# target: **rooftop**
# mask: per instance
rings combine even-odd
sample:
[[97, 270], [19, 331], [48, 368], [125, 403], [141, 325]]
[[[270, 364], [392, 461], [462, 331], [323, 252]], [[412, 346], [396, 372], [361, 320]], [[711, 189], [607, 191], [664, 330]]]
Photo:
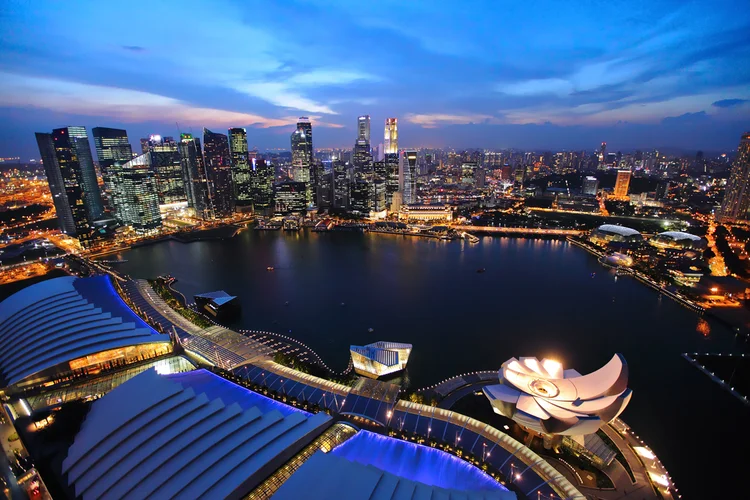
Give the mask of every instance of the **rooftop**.
[[701, 241], [701, 237], [688, 233], [677, 231], [668, 231], [657, 234], [659, 235], [656, 236], [661, 237], [670, 238], [674, 240], [683, 240], [687, 239], [693, 241]]
[[640, 235], [640, 233], [634, 229], [623, 226], [616, 225], [610, 224], [605, 224], [598, 227], [597, 229], [601, 231], [617, 234], [625, 237], [629, 236], [633, 236]]

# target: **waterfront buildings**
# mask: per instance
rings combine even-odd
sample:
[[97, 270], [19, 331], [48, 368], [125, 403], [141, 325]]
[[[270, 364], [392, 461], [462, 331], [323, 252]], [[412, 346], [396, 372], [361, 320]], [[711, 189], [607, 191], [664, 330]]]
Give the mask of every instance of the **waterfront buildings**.
[[188, 176], [185, 188], [189, 208], [193, 209], [195, 216], [204, 219], [210, 219], [214, 217], [212, 191], [206, 170], [201, 147], [200, 139], [187, 133], [183, 133], [178, 147], [183, 171]]
[[412, 204], [417, 203], [417, 152], [413, 150], [404, 151], [400, 159], [399, 172], [399, 190], [402, 195], [402, 204]]
[[748, 210], [750, 207], [750, 131], [741, 136], [737, 154], [733, 163], [730, 174], [720, 212], [720, 218], [725, 221], [729, 221], [744, 220], [748, 218]]
[[[58, 214], [61, 230], [86, 242], [94, 222], [103, 215], [103, 206], [87, 133], [84, 127], [66, 127], [53, 130], [51, 134], [37, 133], [36, 135], [41, 157], [44, 161], [50, 189], [56, 208], [60, 206], [61, 210]], [[67, 203], [67, 207], [61, 205]]]
[[293, 181], [305, 184], [306, 202], [309, 206], [314, 203], [314, 174], [313, 170], [314, 162], [312, 136], [312, 127], [309, 118], [305, 117], [300, 117], [297, 124], [297, 128], [291, 135], [292, 173]]
[[599, 428], [616, 418], [626, 407], [632, 396], [632, 391], [627, 388], [628, 376], [627, 365], [622, 354], [616, 354], [605, 366], [587, 375], [583, 375], [572, 369], [565, 370], [559, 362], [549, 359], [539, 360], [533, 357], [511, 358], [503, 364], [499, 374], [500, 384], [483, 387], [483, 391], [496, 413], [511, 418], [524, 427], [544, 435], [582, 436], [595, 433]]
[[98, 161], [104, 184], [104, 194], [107, 201], [108, 208], [116, 213], [117, 209], [114, 204], [114, 192], [115, 186], [113, 185], [114, 169], [133, 158], [132, 149], [128, 139], [127, 131], [120, 129], [101, 127], [93, 127], [92, 132]]
[[273, 185], [274, 177], [274, 166], [270, 161], [258, 158], [251, 158], [251, 193], [253, 206], [253, 210], [258, 214], [264, 215], [273, 209], [273, 199], [274, 189]]
[[307, 184], [303, 182], [298, 182], [290, 181], [276, 184], [274, 190], [275, 212], [280, 215], [299, 214], [303, 214], [308, 206], [307, 195]]
[[592, 230], [589, 239], [594, 243], [603, 246], [610, 244], [623, 245], [635, 245], [640, 244], [643, 240], [641, 233], [631, 228], [610, 224], [604, 224]]
[[385, 176], [386, 188], [386, 206], [388, 210], [395, 211], [398, 209], [393, 207], [393, 195], [399, 191], [399, 156], [397, 151], [393, 153], [386, 153], [384, 157]]
[[400, 207], [399, 217], [408, 222], [452, 222], [453, 218], [453, 210], [451, 206], [447, 204], [407, 204]]
[[370, 139], [370, 115], [358, 116], [357, 125], [358, 134], [353, 151], [353, 165], [356, 174], [369, 174], [372, 167], [373, 158], [372, 157]]
[[183, 169], [183, 165], [177, 144], [172, 137], [162, 137], [158, 135], [151, 135], [147, 144], [147, 153], [150, 157], [149, 163], [156, 180], [159, 200], [159, 205], [165, 207], [170, 205], [184, 203], [188, 201], [186, 190], [188, 182], [188, 173]]
[[699, 236], [679, 231], [666, 231], [649, 238], [648, 243], [653, 246], [661, 249], [678, 250], [704, 250], [707, 245], [707, 241]]
[[350, 346], [350, 352], [354, 369], [358, 374], [372, 378], [376, 378], [395, 373], [405, 369], [413, 346], [411, 344], [381, 341], [363, 346], [354, 345]]
[[397, 118], [388, 118], [385, 120], [384, 143], [384, 154], [398, 154], [398, 127]]
[[627, 199], [628, 194], [631, 175], [631, 170], [618, 170], [617, 175], [616, 182], [614, 190], [614, 197], [619, 200], [623, 200]]
[[364, 180], [356, 180], [351, 183], [350, 192], [351, 196], [350, 211], [363, 215], [369, 215], [372, 205], [370, 190], [370, 183]]
[[234, 190], [232, 180], [232, 166], [227, 135], [213, 132], [204, 127], [203, 153], [206, 170], [211, 189], [211, 198], [215, 217], [230, 217], [234, 210]]
[[224, 291], [219, 291], [196, 294], [194, 298], [196, 306], [204, 313], [208, 314], [218, 321], [225, 321], [234, 319], [240, 311], [239, 297], [230, 295]]
[[230, 128], [228, 132], [229, 140], [229, 145], [232, 162], [232, 175], [234, 190], [235, 207], [239, 210], [250, 210], [252, 207], [252, 175], [251, 166], [248, 154], [247, 134], [245, 128]]
[[346, 163], [340, 160], [334, 160], [332, 163], [333, 189], [333, 206], [337, 208], [344, 209], [348, 208], [350, 196], [349, 189], [349, 173]]

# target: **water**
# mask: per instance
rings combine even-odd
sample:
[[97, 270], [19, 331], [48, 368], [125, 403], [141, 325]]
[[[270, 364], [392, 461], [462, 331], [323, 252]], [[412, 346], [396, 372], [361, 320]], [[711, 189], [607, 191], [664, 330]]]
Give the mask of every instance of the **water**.
[[332, 453], [348, 460], [366, 465], [371, 465], [395, 475], [433, 486], [450, 489], [481, 491], [506, 489], [485, 473], [454, 456], [440, 450], [388, 437], [363, 430], [333, 450]]
[[234, 239], [184, 244], [172, 241], [131, 250], [120, 255], [128, 261], [117, 268], [133, 276], [145, 278], [170, 273], [178, 279], [177, 288], [187, 295], [222, 289], [241, 298], [243, 313], [237, 327], [290, 334], [314, 348], [332, 368], [344, 369], [348, 360], [348, 345], [388, 340], [415, 344], [406, 377], [412, 387], [423, 387], [459, 373], [499, 368], [502, 362], [513, 356], [552, 357], [583, 373], [595, 370], [608, 361], [614, 352], [622, 352], [628, 362], [633, 399], [622, 416], [663, 460], [684, 497], [710, 498], [713, 487], [740, 487], [743, 461], [731, 459], [730, 447], [750, 444], [747, 434], [738, 432], [750, 422], [748, 409], [680, 357], [683, 352], [726, 352], [740, 349], [732, 331], [708, 319], [708, 330], [701, 317], [628, 277], [616, 278], [588, 253], [563, 241], [485, 238], [477, 245], [377, 234], [245, 231]]

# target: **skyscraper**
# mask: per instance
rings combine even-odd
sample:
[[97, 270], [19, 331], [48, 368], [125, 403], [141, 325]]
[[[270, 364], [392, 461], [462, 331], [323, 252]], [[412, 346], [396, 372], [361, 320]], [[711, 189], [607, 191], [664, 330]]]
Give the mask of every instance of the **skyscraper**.
[[234, 194], [236, 206], [248, 209], [252, 206], [251, 169], [248, 154], [248, 147], [246, 130], [243, 128], [230, 128], [228, 133], [229, 137], [229, 144], [232, 161], [232, 173], [234, 188]]
[[114, 204], [114, 191], [113, 180], [115, 173], [112, 171], [133, 158], [132, 149], [125, 130], [102, 127], [96, 127], [92, 129], [97, 157], [104, 183], [104, 193], [108, 207], [112, 211], [116, 213], [117, 209]]
[[228, 217], [232, 215], [234, 207], [233, 201], [234, 197], [234, 192], [232, 184], [231, 159], [227, 135], [215, 133], [204, 127], [204, 159], [211, 190], [211, 198], [213, 202], [214, 213], [215, 217]]
[[302, 182], [282, 182], [275, 186], [274, 191], [275, 211], [279, 214], [286, 215], [296, 213], [300, 214], [305, 212], [307, 206], [306, 193], [306, 185]]
[[371, 209], [372, 203], [372, 198], [370, 190], [370, 184], [363, 180], [356, 180], [351, 185], [351, 200], [350, 207], [352, 211], [357, 212], [364, 215], [368, 215]]
[[399, 190], [402, 194], [402, 204], [413, 204], [417, 203], [417, 151], [405, 151], [401, 157], [399, 168]]
[[384, 146], [384, 154], [398, 154], [398, 135], [397, 118], [387, 118], [385, 121]]
[[614, 190], [614, 197], [618, 199], [623, 199], [627, 198], [628, 193], [631, 174], [631, 170], [618, 170], [617, 175], [616, 182]]
[[183, 167], [178, 149], [178, 144], [170, 137], [162, 137], [158, 135], [151, 135], [146, 145], [147, 151], [150, 156], [150, 167], [155, 176], [160, 205], [187, 202], [186, 184], [188, 176]]
[[183, 172], [187, 173], [186, 191], [188, 206], [194, 210], [196, 217], [204, 219], [210, 219], [214, 217], [213, 212], [212, 193], [210, 187], [210, 183], [206, 171], [199, 138], [195, 138], [190, 134], [181, 134], [181, 140], [178, 147]]
[[585, 195], [595, 196], [598, 190], [599, 182], [597, 178], [592, 176], [587, 176], [583, 178], [582, 189], [582, 193]]
[[274, 167], [271, 162], [260, 158], [251, 158], [251, 190], [254, 212], [261, 214], [268, 214], [273, 208], [273, 194]]
[[52, 134], [38, 133], [36, 137], [47, 175], [50, 188], [58, 215], [61, 229], [69, 235], [76, 236], [85, 243], [89, 236], [94, 220], [100, 217], [103, 213], [102, 203], [88, 138], [84, 127], [67, 127], [53, 130]]
[[[77, 178], [69, 172], [66, 172], [68, 176], [67, 183], [63, 176], [57, 158], [52, 134], [44, 133], [36, 133], [36, 138], [47, 179], [55, 208], [60, 229], [64, 233], [73, 236], [77, 235], [75, 221], [71, 207], [75, 205], [75, 200], [81, 197], [80, 189], [77, 189]], [[69, 203], [69, 189], [73, 198], [73, 204]]]
[[295, 182], [302, 182], [306, 183], [306, 197], [308, 205], [314, 204], [315, 182], [313, 168], [313, 161], [312, 128], [309, 118], [305, 117], [300, 117], [297, 124], [297, 128], [291, 135], [292, 169], [292, 176]]
[[371, 171], [372, 163], [372, 158], [370, 140], [370, 119], [369, 115], [359, 116], [357, 125], [358, 131], [358, 135], [355, 144], [353, 154], [353, 164], [355, 172], [359, 174], [366, 174]]
[[159, 208], [159, 199], [156, 175], [152, 167], [151, 162], [154, 158], [151, 152], [147, 152], [125, 163], [114, 172], [115, 195], [118, 209], [117, 216], [121, 223], [131, 226], [138, 232], [147, 232], [158, 228], [163, 224]]
[[386, 175], [385, 179], [386, 185], [385, 187], [386, 191], [386, 208], [389, 210], [395, 210], [392, 206], [394, 194], [399, 191], [400, 182], [399, 181], [400, 176], [399, 171], [399, 158], [398, 151], [394, 153], [386, 153], [384, 160]]
[[721, 208], [720, 216], [722, 220], [728, 221], [739, 220], [744, 220], [748, 218], [748, 210], [750, 207], [750, 131], [741, 136], [740, 142], [737, 155], [734, 159]]
[[334, 160], [332, 164], [333, 186], [333, 206], [337, 208], [344, 209], [348, 208], [349, 202], [349, 178], [347, 164], [340, 160]]

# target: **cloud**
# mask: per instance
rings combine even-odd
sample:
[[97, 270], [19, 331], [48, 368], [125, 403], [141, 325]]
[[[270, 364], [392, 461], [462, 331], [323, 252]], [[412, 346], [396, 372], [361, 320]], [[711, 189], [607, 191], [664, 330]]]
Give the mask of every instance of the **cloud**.
[[497, 123], [497, 119], [493, 116], [480, 114], [458, 115], [454, 114], [417, 114], [409, 113], [404, 116], [405, 121], [419, 125], [424, 128], [435, 128], [444, 125], [455, 125], [478, 124]]
[[280, 82], [255, 82], [251, 83], [239, 83], [231, 85], [235, 90], [267, 101], [275, 105], [287, 108], [308, 112], [331, 114], [338, 114], [327, 105], [319, 103], [307, 98], [292, 90], [288, 84]]
[[713, 102], [712, 106], [720, 108], [729, 108], [739, 106], [747, 102], [747, 99], [739, 99], [736, 98], [732, 99], [725, 99]]
[[[180, 100], [152, 93], [121, 88], [86, 84], [56, 79], [34, 77], [0, 72], [0, 106], [38, 108], [58, 112], [78, 115], [103, 116], [129, 123], [147, 121], [174, 122], [204, 126], [254, 125], [263, 128], [284, 126], [296, 123], [296, 117], [270, 118], [254, 114], [196, 106]], [[319, 125], [337, 127], [335, 124], [318, 123]]]
[[299, 73], [292, 76], [288, 81], [292, 84], [310, 86], [333, 85], [344, 85], [359, 81], [378, 81], [379, 77], [362, 72], [319, 68], [305, 73]]
[[138, 53], [142, 52], [146, 52], [148, 50], [144, 47], [135, 45], [122, 45], [121, 48], [128, 51]]
[[662, 120], [662, 124], [666, 125], [675, 124], [692, 124], [703, 123], [709, 120], [709, 115], [704, 111], [697, 112], [690, 112], [682, 114], [678, 116], [666, 117]]

